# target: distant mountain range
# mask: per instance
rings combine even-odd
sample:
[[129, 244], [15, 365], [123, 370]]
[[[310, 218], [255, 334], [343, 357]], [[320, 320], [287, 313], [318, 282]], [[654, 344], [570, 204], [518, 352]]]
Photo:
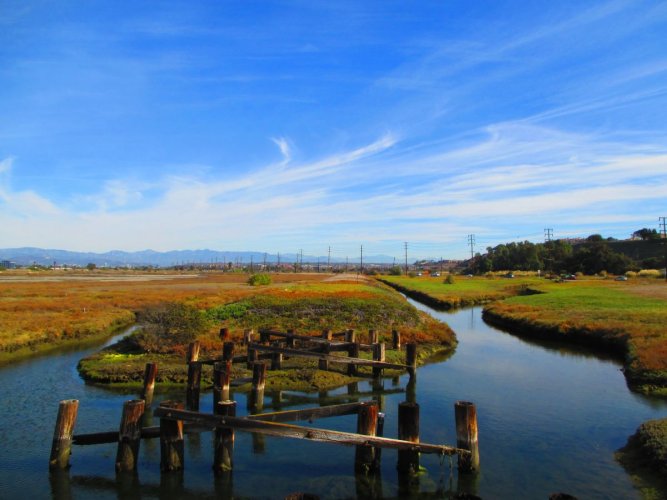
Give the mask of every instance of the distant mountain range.
[[[92, 263], [99, 267], [146, 266], [168, 267], [180, 265], [195, 264], [220, 264], [228, 262], [246, 264], [253, 262], [258, 265], [264, 262], [275, 264], [279, 259], [281, 263], [293, 263], [297, 261], [297, 254], [271, 254], [262, 252], [242, 251], [184, 250], [161, 252], [150, 250], [127, 252], [116, 250], [104, 253], [76, 252], [64, 250], [25, 247], [0, 249], [0, 261], [7, 261], [23, 266], [35, 264], [45, 266], [61, 265], [82, 266]], [[385, 255], [364, 256], [364, 263], [372, 263], [383, 264], [392, 263], [395, 258]], [[298, 259], [305, 264], [327, 263], [327, 257], [304, 255]], [[345, 263], [345, 259], [337, 259], [331, 258], [332, 263]], [[350, 259], [350, 265], [358, 263], [359, 258]]]

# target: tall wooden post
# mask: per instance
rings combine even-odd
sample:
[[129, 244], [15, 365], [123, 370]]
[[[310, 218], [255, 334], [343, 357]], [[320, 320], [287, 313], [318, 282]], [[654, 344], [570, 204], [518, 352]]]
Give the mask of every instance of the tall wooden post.
[[260, 331], [260, 343], [263, 344], [268, 344], [270, 340], [270, 336], [268, 332], [264, 331]]
[[189, 344], [186, 357], [186, 364], [194, 361], [198, 361], [200, 350], [200, 341], [194, 341]]
[[460, 472], [469, 473], [475, 472], [479, 470], [479, 466], [478, 431], [476, 409], [474, 403], [463, 401], [457, 401], [455, 404], [455, 414], [457, 441], [457, 447], [470, 451], [470, 454], [458, 454], [458, 467]]
[[[213, 470], [217, 473], [233, 470], [234, 429], [222, 427], [217, 427], [215, 431], [214, 446], [214, 453]], [[236, 416], [236, 402], [227, 400], [221, 401], [213, 408], [216, 415], [229, 416], [233, 417]]]
[[[359, 407], [357, 423], [357, 433], [365, 435], [376, 436], [377, 427], [378, 407], [375, 402], [368, 402], [363, 404]], [[374, 447], [365, 445], [357, 445], [355, 453], [355, 472], [366, 474], [373, 470], [374, 460]]]
[[[160, 439], [161, 461], [161, 469], [164, 472], [177, 471], [184, 469], [184, 451], [183, 428], [183, 422], [179, 420], [175, 420], [164, 418], [160, 418]], [[184, 403], [175, 401], [163, 401], [159, 406], [170, 409], [184, 409]]]
[[[348, 356], [354, 358], [359, 358], [360, 352], [360, 343], [356, 342], [351, 344], [348, 352]], [[353, 363], [347, 364], [347, 374], [350, 376], [358, 376], [358, 367]]]
[[288, 348], [294, 348], [295, 344], [294, 334], [295, 334], [294, 330], [292, 329], [288, 329], [287, 332], [286, 343]]
[[198, 361], [193, 361], [188, 364], [188, 375], [186, 393], [186, 407], [188, 410], [199, 411], [200, 388], [202, 367], [202, 363]]
[[356, 334], [354, 329], [348, 329], [345, 334], [345, 342], [352, 343], [356, 342]]
[[213, 407], [215, 408], [218, 402], [228, 400], [230, 397], [230, 386], [232, 367], [232, 361], [224, 361], [214, 363], [213, 378]]
[[219, 332], [219, 336], [220, 340], [224, 342], [228, 340], [229, 338], [229, 329], [225, 327], [222, 327]]
[[69, 466], [69, 458], [71, 453], [72, 437], [78, 410], [78, 400], [64, 400], [59, 402], [59, 407], [53, 436], [51, 452], [49, 462], [49, 468], [52, 470], [67, 469]]
[[378, 341], [379, 336], [377, 330], [373, 329], [369, 329], [368, 331], [369, 335], [369, 344], [373, 344], [378, 343], [379, 339]]
[[158, 370], [157, 363], [152, 362], [145, 365], [144, 379], [143, 384], [143, 388], [141, 398], [145, 401], [145, 405], [149, 406], [152, 402], [153, 397], [154, 393], [155, 382]]
[[224, 342], [223, 345], [222, 360], [225, 361], [229, 361], [233, 360], [235, 348], [235, 346], [234, 342]]
[[141, 418], [144, 412], [145, 402], [143, 399], [126, 401], [123, 406], [123, 410], [120, 424], [118, 445], [115, 466], [116, 472], [122, 472], [135, 471], [137, 466], [138, 457], [141, 438]]
[[[374, 343], [373, 346], [373, 359], [376, 361], [380, 361], [385, 362], [385, 354], [386, 352], [385, 347], [385, 343]], [[380, 377], [382, 373], [382, 368], [377, 367], [373, 367], [372, 372], [374, 378]]]
[[326, 340], [331, 341], [333, 340], [333, 331], [330, 329], [324, 329], [322, 334], [322, 338]]
[[400, 350], [401, 348], [401, 336], [399, 331], [393, 328], [392, 333], [392, 348], [395, 350]]
[[[399, 404], [398, 413], [398, 439], [409, 441], [415, 443], [419, 443], [419, 404], [405, 401]], [[404, 473], [416, 474], [419, 470], [419, 452], [411, 450], [399, 450], [397, 468], [399, 472]]]
[[256, 362], [253, 364], [253, 368], [252, 391], [263, 391], [265, 387], [266, 378], [267, 372], [267, 364], [263, 362]]
[[416, 375], [417, 357], [417, 347], [416, 343], [406, 343], [406, 365], [408, 365], [408, 372], [411, 378]]
[[[376, 436], [380, 437], [384, 436], [385, 413], [379, 411], [378, 414], [377, 421]], [[374, 462], [374, 469], [378, 471], [381, 467], [381, 462], [382, 448], [376, 446], [374, 453], [375, 453]]]

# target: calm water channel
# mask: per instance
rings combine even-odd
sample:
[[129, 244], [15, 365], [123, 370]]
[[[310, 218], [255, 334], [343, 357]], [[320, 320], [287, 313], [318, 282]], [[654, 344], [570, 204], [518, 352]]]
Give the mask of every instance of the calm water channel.
[[[643, 420], [667, 416], [667, 402], [630, 393], [617, 363], [570, 349], [529, 343], [485, 325], [477, 308], [442, 314], [415, 303], [418, 307], [449, 323], [459, 338], [458, 350], [449, 360], [428, 365], [418, 370], [416, 395], [421, 408], [421, 441], [455, 445], [453, 404], [461, 398], [477, 404], [480, 433], [481, 473], [473, 480], [459, 481], [448, 462], [427, 454], [421, 457], [425, 471], [419, 481], [419, 492], [445, 497], [453, 491], [472, 491], [485, 498], [547, 498], [552, 492], [567, 492], [582, 498], [639, 498], [626, 473], [612, 457]], [[114, 471], [115, 444], [74, 448], [69, 474], [50, 478], [47, 465], [58, 401], [72, 398], [80, 401], [76, 433], [117, 429], [123, 401], [137, 396], [84, 385], [75, 369], [79, 359], [97, 347], [38, 358], [0, 369], [0, 400], [3, 404], [0, 432], [0, 498], [208, 498], [233, 496], [237, 498], [281, 498], [293, 491], [308, 491], [326, 498], [355, 498], [361, 490], [353, 474], [354, 448], [236, 433], [233, 479], [216, 479], [211, 471], [212, 433], [186, 436], [186, 469], [183, 475], [160, 475], [158, 441], [143, 440], [138, 476], [117, 478]], [[306, 397], [314, 404], [344, 402], [350, 387], [323, 394], [283, 393], [266, 399], [265, 409], [306, 407]], [[398, 404], [405, 399], [406, 378], [383, 381], [386, 392], [381, 399], [386, 413], [385, 436], [396, 437]], [[373, 487], [388, 499], [400, 497], [395, 451], [384, 450], [380, 482]], [[316, 426], [354, 432], [357, 417], [347, 416], [315, 421]], [[247, 413], [245, 395], [237, 395], [239, 415]], [[211, 411], [211, 393], [202, 395], [202, 411]], [[164, 398], [182, 398], [181, 390], [176, 394], [157, 393], [154, 405]], [[361, 393], [372, 392], [371, 384], [363, 382], [357, 386]]]

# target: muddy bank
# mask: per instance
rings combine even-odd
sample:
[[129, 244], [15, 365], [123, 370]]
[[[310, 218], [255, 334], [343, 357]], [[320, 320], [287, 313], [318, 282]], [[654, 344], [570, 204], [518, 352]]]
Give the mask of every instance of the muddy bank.
[[596, 351], [609, 355], [623, 363], [623, 371], [629, 386], [634, 390], [639, 392], [656, 395], [667, 395], [667, 374], [661, 371], [643, 370], [636, 368], [628, 335], [620, 335], [615, 331], [607, 331], [603, 329], [582, 327], [569, 324], [553, 324], [539, 323], [522, 318], [518, 318], [497, 312], [491, 306], [484, 308], [482, 316], [485, 321], [498, 328], [520, 337], [556, 341], [561, 341], [590, 348]]

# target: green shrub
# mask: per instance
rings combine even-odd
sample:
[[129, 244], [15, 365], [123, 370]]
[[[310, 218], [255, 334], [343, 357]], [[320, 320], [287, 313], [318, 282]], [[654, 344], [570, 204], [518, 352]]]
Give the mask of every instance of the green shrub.
[[243, 317], [251, 306], [251, 301], [245, 300], [214, 307], [206, 311], [205, 316], [210, 320], [216, 322], [221, 322], [233, 319], [237, 319]]
[[270, 275], [261, 273], [262, 274], [254, 274], [249, 277], [247, 283], [252, 286], [267, 285], [271, 284], [271, 279]]
[[173, 347], [185, 345], [194, 340], [207, 326], [205, 317], [194, 307], [180, 303], [164, 303], [148, 307], [137, 314], [137, 319], [142, 329], [131, 337], [133, 343], [139, 348], [147, 352], [169, 352]]
[[626, 277], [631, 278], [635, 278], [637, 276], [637, 272], [631, 271], [627, 271], [625, 274]]
[[653, 278], [657, 278], [661, 276], [662, 275], [661, 271], [660, 271], [656, 269], [643, 269], [639, 271], [638, 276], [640, 277]]
[[447, 275], [447, 276], [443, 282], [443, 283], [448, 284], [454, 284], [455, 282], [454, 276], [451, 273]]

